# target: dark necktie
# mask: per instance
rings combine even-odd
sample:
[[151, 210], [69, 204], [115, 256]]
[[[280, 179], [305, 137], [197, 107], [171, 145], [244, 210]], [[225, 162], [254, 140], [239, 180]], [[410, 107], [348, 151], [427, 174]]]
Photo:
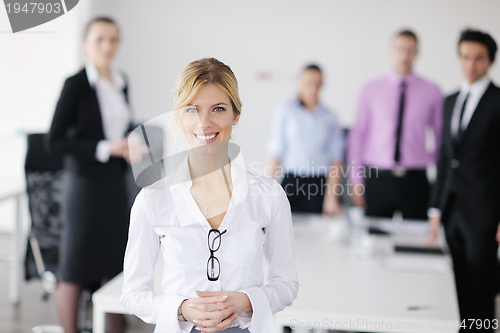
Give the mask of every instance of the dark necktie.
[[462, 122], [465, 110], [466, 105], [469, 95], [469, 93], [468, 92], [465, 98], [461, 109], [458, 126], [457, 133], [457, 140], [459, 140], [463, 131], [461, 127]]
[[405, 93], [406, 85], [405, 81], [402, 81], [400, 86], [401, 88], [400, 101], [399, 106], [399, 110], [398, 121], [396, 139], [396, 145], [394, 158], [397, 163], [400, 161], [400, 146], [402, 127], [402, 122], [404, 110], [405, 98]]

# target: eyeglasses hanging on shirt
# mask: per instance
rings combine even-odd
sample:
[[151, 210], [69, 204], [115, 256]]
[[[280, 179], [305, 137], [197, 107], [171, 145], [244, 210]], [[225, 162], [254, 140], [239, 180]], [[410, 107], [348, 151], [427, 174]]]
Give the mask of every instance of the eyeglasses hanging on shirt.
[[218, 259], [213, 254], [220, 248], [221, 242], [221, 236], [228, 231], [227, 229], [221, 232], [217, 229], [211, 229], [208, 234], [208, 245], [210, 252], [210, 256], [207, 263], [207, 274], [208, 280], [213, 281], [218, 281], [220, 274], [220, 263]]

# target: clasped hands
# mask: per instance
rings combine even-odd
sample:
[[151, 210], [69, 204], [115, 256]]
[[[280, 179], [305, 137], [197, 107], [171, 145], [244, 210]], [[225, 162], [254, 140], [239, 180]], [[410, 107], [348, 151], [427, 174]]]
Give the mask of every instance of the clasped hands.
[[252, 311], [251, 303], [247, 295], [243, 292], [225, 291], [195, 291], [199, 297], [184, 300], [181, 304], [181, 311], [184, 318], [188, 321], [196, 325], [194, 328], [204, 333], [210, 333], [225, 330], [234, 324], [239, 314], [248, 311]]
[[128, 138], [124, 138], [110, 141], [110, 156], [121, 157], [125, 159], [129, 164], [134, 163], [141, 161], [143, 155], [148, 153], [147, 146], [139, 141], [139, 140], [132, 135]]

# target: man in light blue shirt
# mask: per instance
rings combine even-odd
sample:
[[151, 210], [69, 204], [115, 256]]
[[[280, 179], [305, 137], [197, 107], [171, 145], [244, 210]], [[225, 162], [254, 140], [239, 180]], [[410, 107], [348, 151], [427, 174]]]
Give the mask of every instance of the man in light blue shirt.
[[271, 161], [268, 176], [275, 178], [283, 177], [282, 185], [290, 201], [292, 211], [311, 212], [316, 212], [328, 215], [341, 213], [338, 196], [342, 194], [343, 188], [339, 182], [343, 157], [344, 143], [343, 133], [336, 115], [320, 103], [318, 98], [322, 83], [322, 74], [320, 68], [315, 65], [310, 65], [305, 68], [300, 77], [298, 86], [299, 96], [297, 100], [281, 105], [275, 110], [271, 126], [271, 136], [267, 148]]

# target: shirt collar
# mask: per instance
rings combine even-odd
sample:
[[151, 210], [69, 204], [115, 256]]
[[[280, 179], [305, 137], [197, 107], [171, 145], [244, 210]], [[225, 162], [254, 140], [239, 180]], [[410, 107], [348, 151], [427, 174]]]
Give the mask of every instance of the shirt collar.
[[485, 92], [491, 81], [488, 75], [485, 75], [480, 79], [471, 84], [465, 81], [462, 84], [460, 91], [463, 95], [469, 93], [472, 95], [481, 95]]
[[398, 86], [402, 83], [403, 79], [407, 85], [412, 83], [416, 78], [415, 74], [413, 72], [409, 72], [407, 75], [403, 76], [393, 69], [394, 70], [391, 70], [388, 76], [390, 81], [396, 85]]
[[[179, 216], [179, 222], [181, 226], [186, 226], [199, 223], [206, 228], [207, 226], [206, 220], [200, 220], [198, 215], [188, 209], [183, 209], [188, 201], [191, 200], [189, 190], [192, 186], [192, 182], [189, 170], [188, 160], [189, 156], [187, 151], [186, 156], [181, 163], [173, 175], [171, 181], [167, 182], [170, 188], [170, 192]], [[228, 207], [227, 218], [230, 219], [239, 203], [243, 201], [247, 197], [248, 193], [247, 175], [241, 152], [236, 144], [228, 144], [229, 157], [231, 161], [230, 166], [233, 189], [231, 201], [233, 205]]]
[[311, 112], [307, 109], [305, 107], [302, 103], [298, 97], [295, 102], [295, 105], [302, 110], [306, 111], [313, 114], [318, 114], [324, 110], [320, 102], [318, 102], [313, 111], [314, 112]]
[[[96, 83], [100, 80], [103, 79], [100, 75], [95, 66], [91, 61], [87, 61], [85, 64], [85, 68], [87, 76], [90, 86], [95, 87]], [[110, 70], [113, 81], [113, 85], [117, 88], [121, 90], [126, 86], [125, 81], [122, 75], [115, 68], [111, 67]]]

